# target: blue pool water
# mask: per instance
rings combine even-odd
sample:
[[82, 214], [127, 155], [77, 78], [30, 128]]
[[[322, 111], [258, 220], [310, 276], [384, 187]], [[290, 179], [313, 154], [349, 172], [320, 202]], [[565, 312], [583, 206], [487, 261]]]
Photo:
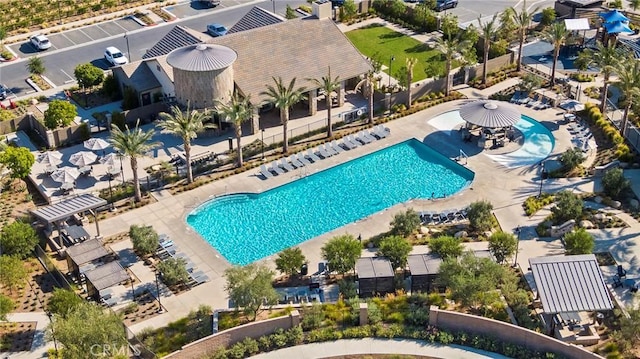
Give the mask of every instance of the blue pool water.
[[275, 188], [260, 194], [236, 194], [219, 197], [200, 206], [187, 216], [187, 223], [232, 264], [244, 265], [273, 254], [402, 202], [418, 198], [431, 198], [432, 194], [449, 196], [468, 186], [474, 178], [473, 172], [441, 155], [418, 140], [412, 139]]

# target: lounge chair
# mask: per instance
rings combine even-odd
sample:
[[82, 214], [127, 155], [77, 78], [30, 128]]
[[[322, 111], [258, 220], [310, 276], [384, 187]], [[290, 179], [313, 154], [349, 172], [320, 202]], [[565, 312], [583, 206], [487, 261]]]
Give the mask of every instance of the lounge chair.
[[311, 160], [315, 163], [316, 162], [318, 162], [322, 159], [316, 155], [311, 149], [308, 149], [307, 153], [305, 157]]
[[278, 174], [279, 175], [281, 175], [285, 173], [279, 166], [276, 160], [271, 163], [271, 167], [269, 167], [269, 170], [274, 172]]
[[389, 133], [384, 129], [384, 127], [379, 126], [375, 126], [372, 131], [372, 134], [378, 138], [380, 139], [385, 138], [387, 137]]
[[282, 158], [280, 163], [280, 167], [290, 172], [294, 170], [294, 167], [285, 159], [287, 158]]
[[342, 142], [343, 146], [350, 150], [353, 149], [354, 149], [358, 146], [356, 145], [354, 145], [348, 138], [348, 136], [344, 136], [346, 137], [343, 137]]
[[536, 94], [530, 102], [529, 100], [526, 104], [526, 106], [531, 108], [538, 105], [540, 102], [540, 96]]
[[311, 163], [302, 153], [298, 153], [297, 155], [297, 159], [304, 165], [306, 166], [311, 164]]
[[273, 175], [267, 168], [263, 163], [261, 166], [260, 164], [260, 174], [266, 179], [272, 178], [273, 176]]
[[331, 156], [331, 154], [326, 151], [322, 145], [321, 145], [319, 146], [318, 147], [318, 152], [323, 158], [327, 158]]
[[584, 129], [588, 129], [588, 127], [584, 126], [581, 124], [577, 124], [571, 123], [573, 124], [569, 124], [568, 127], [569, 132], [574, 133], [580, 132], [586, 130]]
[[510, 103], [517, 103], [521, 96], [521, 95], [520, 91], [515, 91], [513, 95], [511, 99], [510, 98]]
[[296, 168], [300, 168], [304, 166], [304, 164], [300, 161], [299, 161], [295, 155], [293, 155], [289, 157], [289, 162], [291, 162]]
[[377, 140], [377, 138], [371, 135], [368, 130], [363, 130], [362, 132], [361, 130], [361, 135], [365, 137], [365, 138], [369, 140], [369, 142], [372, 142]]
[[354, 135], [349, 135], [345, 138], [351, 143], [354, 148], [359, 146], [362, 145], [359, 141], [357, 141]]
[[346, 150], [340, 146], [335, 140], [334, 140], [329, 143], [329, 146], [333, 149], [338, 153], [344, 152]]
[[368, 137], [363, 135], [363, 131], [359, 131], [355, 138], [363, 144], [367, 144], [372, 142], [371, 141]]
[[338, 151], [333, 148], [329, 143], [325, 143], [325, 144], [319, 146], [322, 147], [323, 147], [327, 153], [329, 153], [330, 156], [337, 155], [338, 153]]

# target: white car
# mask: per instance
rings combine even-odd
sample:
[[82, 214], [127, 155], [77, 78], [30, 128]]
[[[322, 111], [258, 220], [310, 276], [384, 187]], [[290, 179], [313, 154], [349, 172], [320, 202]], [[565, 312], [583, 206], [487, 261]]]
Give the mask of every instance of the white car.
[[128, 63], [128, 59], [127, 58], [120, 50], [115, 47], [108, 47], [105, 51], [104, 56], [105, 60], [111, 64], [113, 66], [118, 66], [123, 65]]
[[48, 38], [44, 35], [40, 34], [39, 34], [32, 36], [30, 39], [30, 43], [39, 51], [48, 49], [51, 47], [51, 43]]

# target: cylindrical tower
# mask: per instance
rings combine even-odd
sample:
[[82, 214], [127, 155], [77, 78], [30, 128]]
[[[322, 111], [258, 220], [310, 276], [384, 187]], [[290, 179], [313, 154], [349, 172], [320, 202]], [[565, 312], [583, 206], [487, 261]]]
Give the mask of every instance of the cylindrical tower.
[[216, 101], [227, 102], [234, 88], [233, 63], [237, 58], [237, 52], [225, 46], [210, 44], [198, 44], [177, 49], [168, 54], [166, 61], [173, 69], [174, 84], [177, 101], [183, 105], [191, 104], [191, 108], [199, 108], [212, 107]]

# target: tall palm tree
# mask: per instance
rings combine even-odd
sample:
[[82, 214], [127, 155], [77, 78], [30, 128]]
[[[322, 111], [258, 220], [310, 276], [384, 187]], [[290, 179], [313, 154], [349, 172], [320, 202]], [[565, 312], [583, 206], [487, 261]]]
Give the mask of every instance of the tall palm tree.
[[138, 157], [145, 156], [147, 152], [159, 146], [159, 142], [150, 142], [154, 133], [154, 130], [144, 131], [139, 127], [139, 119], [134, 130], [125, 125], [126, 131], [120, 130], [116, 125], [112, 125], [111, 134], [109, 141], [116, 150], [121, 154], [130, 158], [130, 164], [133, 174], [135, 202], [141, 201], [141, 194], [138, 175], [137, 171], [138, 167]]
[[410, 109], [412, 105], [412, 98], [411, 85], [413, 81], [413, 74], [414, 68], [417, 63], [417, 58], [411, 57], [407, 57], [406, 60], [407, 78], [408, 100], [407, 108]]
[[377, 79], [374, 71], [370, 71], [365, 74], [364, 79], [359, 82], [355, 87], [355, 91], [358, 91], [361, 87], [366, 86], [366, 90], [362, 92], [366, 92], [368, 105], [368, 123], [373, 124], [374, 106], [374, 96], [375, 86]]
[[220, 115], [222, 119], [233, 124], [235, 131], [238, 153], [237, 163], [238, 167], [243, 167], [243, 155], [241, 143], [242, 131], [242, 123], [248, 120], [252, 117], [254, 109], [249, 96], [242, 98], [237, 91], [235, 93], [231, 94], [229, 102], [227, 104], [218, 102], [216, 105], [216, 112]]
[[634, 97], [640, 96], [640, 61], [637, 61], [632, 55], [619, 62], [614, 71], [617, 73], [618, 77], [617, 81], [615, 82], [620, 89], [625, 95], [626, 99], [626, 104], [622, 120], [621, 131], [622, 136], [624, 137], [626, 130], [629, 112], [633, 104]]
[[555, 22], [541, 33], [542, 37], [546, 40], [553, 45], [554, 49], [553, 56], [553, 60], [551, 76], [551, 81], [550, 85], [553, 86], [555, 85], [555, 76], [558, 58], [561, 47], [563, 46], [569, 35], [569, 31], [567, 30], [564, 22]]
[[332, 101], [331, 94], [332, 92], [340, 89], [340, 80], [338, 76], [332, 79], [330, 66], [329, 65], [327, 76], [324, 76], [319, 79], [307, 79], [308, 81], [312, 81], [317, 86], [325, 92], [325, 98], [327, 109], [328, 124], [327, 137], [331, 138], [333, 134], [331, 118], [332, 105]]
[[206, 128], [213, 127], [213, 125], [204, 123], [208, 116], [204, 113], [197, 110], [190, 110], [190, 104], [187, 104], [187, 109], [185, 113], [177, 106], [171, 106], [171, 113], [160, 112], [159, 116], [162, 121], [158, 125], [161, 129], [166, 131], [181, 138], [184, 144], [184, 148], [187, 172], [187, 179], [188, 183], [193, 183], [193, 178], [191, 160], [191, 140], [197, 138], [197, 134]]
[[288, 86], [285, 86], [281, 77], [276, 78], [272, 76], [275, 86], [266, 84], [267, 90], [260, 93], [260, 94], [268, 97], [270, 102], [280, 110], [280, 119], [283, 126], [283, 138], [284, 142], [283, 151], [286, 155], [288, 151], [288, 134], [287, 127], [290, 114], [289, 111], [292, 106], [305, 98], [304, 93], [307, 88], [295, 86], [296, 78], [292, 78]]
[[585, 60], [587, 66], [591, 64], [595, 64], [599, 68], [603, 75], [604, 79], [604, 83], [601, 98], [600, 110], [604, 114], [608, 95], [610, 77], [616, 66], [621, 61], [621, 56], [615, 46], [615, 42], [609, 42], [606, 46], [599, 42], [596, 44], [596, 51], [591, 49], [587, 49], [581, 52], [578, 58]]
[[444, 55], [445, 59], [445, 96], [449, 96], [450, 92], [451, 82], [451, 78], [450, 73], [452, 68], [453, 60], [458, 56], [463, 54], [468, 48], [469, 44], [467, 40], [462, 40], [458, 37], [447, 39], [441, 37], [436, 40], [435, 48]]
[[490, 49], [491, 41], [497, 29], [496, 23], [498, 14], [495, 13], [490, 21], [482, 23], [480, 15], [478, 18], [478, 24], [482, 35], [484, 40], [483, 45], [483, 76], [482, 83], [486, 85], [487, 79], [487, 64], [489, 57], [489, 53]]
[[521, 71], [522, 57], [522, 51], [526, 36], [528, 30], [531, 25], [532, 19], [534, 14], [539, 11], [539, 7], [537, 7], [530, 12], [527, 9], [526, 0], [523, 3], [522, 8], [520, 12], [516, 11], [515, 8], [511, 7], [506, 10], [517, 27], [517, 29], [519, 40], [519, 45], [517, 65], [517, 71]]

